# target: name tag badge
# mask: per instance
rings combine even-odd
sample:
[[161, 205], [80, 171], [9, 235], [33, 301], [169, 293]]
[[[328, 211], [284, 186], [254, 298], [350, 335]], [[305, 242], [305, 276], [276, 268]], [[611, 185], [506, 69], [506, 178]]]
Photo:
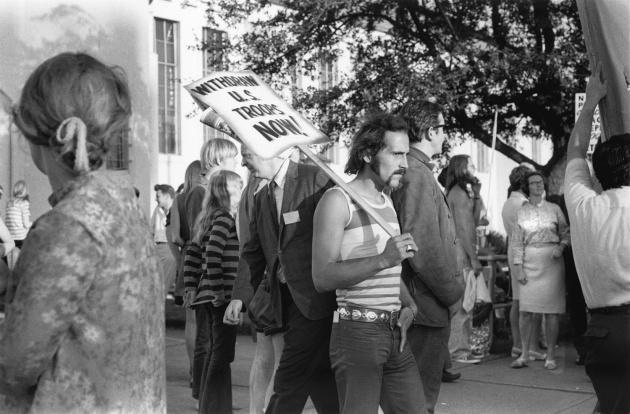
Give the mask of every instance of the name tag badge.
[[338, 323], [339, 321], [339, 315], [338, 311], [334, 311], [333, 316], [333, 323]]
[[291, 224], [300, 222], [300, 220], [299, 211], [292, 211], [283, 214], [285, 224]]

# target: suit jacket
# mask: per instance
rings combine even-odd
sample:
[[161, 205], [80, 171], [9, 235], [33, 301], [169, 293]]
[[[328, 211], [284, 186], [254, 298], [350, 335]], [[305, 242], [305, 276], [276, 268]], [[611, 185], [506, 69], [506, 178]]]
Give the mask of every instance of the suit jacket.
[[414, 257], [403, 262], [402, 277], [406, 284], [418, 307], [418, 313], [414, 323], [434, 327], [447, 327], [449, 322], [449, 306], [454, 305], [463, 296], [463, 288], [458, 281], [458, 272], [456, 246], [457, 241], [455, 224], [448, 203], [433, 174], [429, 157], [416, 148], [411, 148], [407, 158], [408, 166], [401, 188], [392, 193], [392, 199], [400, 221], [401, 231], [410, 233], [419, 249]]
[[268, 268], [269, 287], [276, 321], [282, 325], [282, 308], [280, 298], [280, 286], [277, 277], [278, 269], [281, 265], [291, 294], [298, 308], [307, 319], [316, 320], [331, 316], [336, 306], [336, 292], [319, 293], [315, 289], [311, 271], [312, 255], [313, 217], [317, 204], [325, 192], [334, 184], [322, 170], [315, 166], [290, 162], [287, 172], [281, 209], [281, 218], [279, 224], [276, 211], [271, 211], [269, 191], [265, 188], [254, 195], [254, 209], [249, 225], [249, 237], [244, 242], [233, 294], [233, 298], [242, 300], [245, 306], [249, 304], [264, 275], [265, 268]]

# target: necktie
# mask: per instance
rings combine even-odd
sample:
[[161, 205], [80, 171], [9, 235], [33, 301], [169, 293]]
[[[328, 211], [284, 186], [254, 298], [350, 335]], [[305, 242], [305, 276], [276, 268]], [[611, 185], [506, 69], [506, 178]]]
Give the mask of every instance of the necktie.
[[[268, 192], [270, 203], [270, 207], [272, 214], [275, 214], [275, 218], [274, 223], [277, 230], [279, 221], [280, 211], [279, 207], [277, 206], [276, 193], [278, 191], [276, 182], [273, 180], [269, 182], [268, 188]], [[282, 267], [279, 263], [276, 272], [276, 277], [280, 283], [286, 283], [286, 281]]]
[[268, 191], [270, 207], [270, 210], [276, 219], [274, 224], [278, 224], [278, 209], [276, 201], [276, 196], [275, 194], [277, 185], [274, 180], [271, 180], [268, 185]]

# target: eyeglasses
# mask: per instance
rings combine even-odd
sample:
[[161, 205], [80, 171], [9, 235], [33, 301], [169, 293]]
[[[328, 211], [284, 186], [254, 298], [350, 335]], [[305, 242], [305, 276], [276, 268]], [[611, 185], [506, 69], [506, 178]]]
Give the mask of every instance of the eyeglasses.
[[436, 129], [441, 128], [447, 129], [447, 125], [445, 124], [439, 124], [439, 125], [427, 127], [426, 129], [427, 131], [432, 128]]

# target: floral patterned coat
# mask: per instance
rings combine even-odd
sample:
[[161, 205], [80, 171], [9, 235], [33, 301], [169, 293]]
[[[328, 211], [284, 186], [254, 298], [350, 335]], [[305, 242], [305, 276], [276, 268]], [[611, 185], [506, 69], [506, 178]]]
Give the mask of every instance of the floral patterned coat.
[[8, 307], [4, 330], [0, 334], [0, 393], [6, 394], [7, 412], [53, 413], [166, 413], [166, 386], [164, 352], [164, 289], [157, 266], [155, 249], [145, 215], [140, 210], [131, 187], [123, 186], [103, 172], [93, 172], [72, 181], [51, 198], [52, 209], [36, 221], [26, 239], [14, 272], [18, 285], [13, 301]]

